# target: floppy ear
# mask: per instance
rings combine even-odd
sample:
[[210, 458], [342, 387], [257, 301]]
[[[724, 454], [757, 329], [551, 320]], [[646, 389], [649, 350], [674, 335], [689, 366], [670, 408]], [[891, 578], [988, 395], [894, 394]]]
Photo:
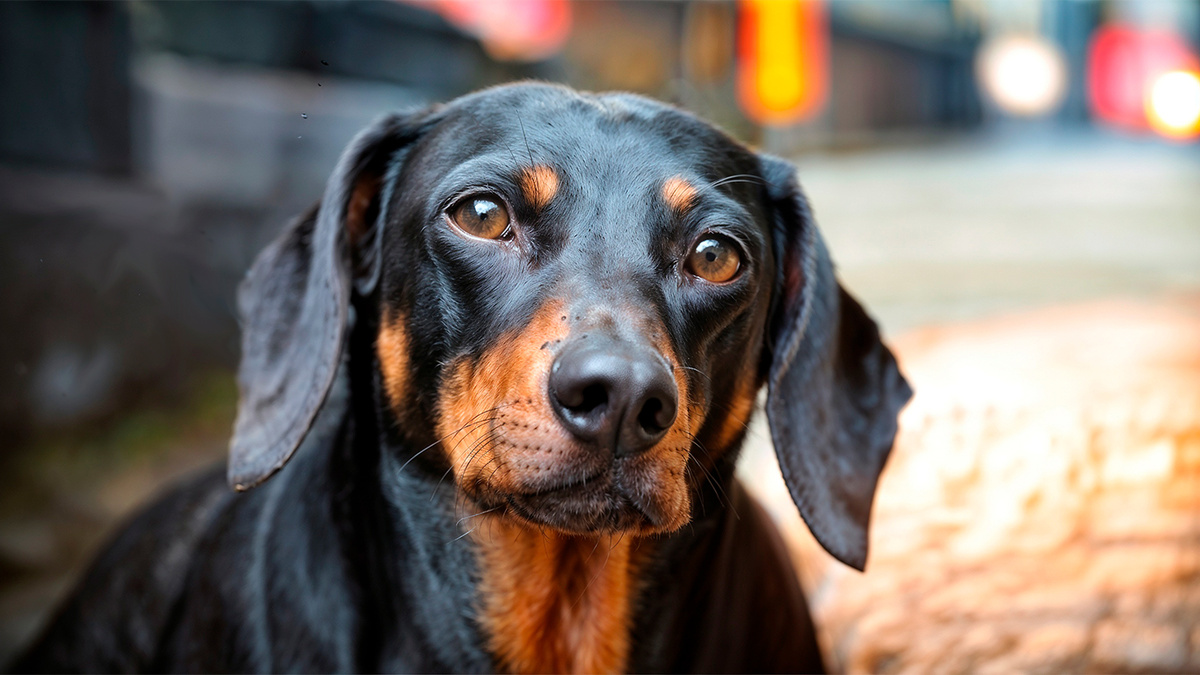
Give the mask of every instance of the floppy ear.
[[247, 490], [266, 480], [288, 461], [308, 432], [335, 379], [348, 331], [350, 292], [369, 293], [378, 279], [382, 208], [389, 196], [380, 191], [406, 147], [419, 135], [421, 113], [410, 115], [392, 115], [379, 119], [350, 143], [329, 179], [321, 203], [296, 220], [258, 256], [239, 289], [238, 302], [242, 328], [242, 354], [238, 374], [240, 400], [230, 450], [227, 479], [236, 490]]
[[793, 165], [771, 156], [760, 157], [773, 215], [778, 274], [768, 344], [771, 356], [767, 409], [770, 429], [781, 469], [791, 496], [816, 539], [837, 559], [861, 571], [867, 558], [869, 516], [877, 481], [892, 447], [897, 428], [897, 415], [912, 393], [888, 348], [881, 342], [876, 324], [837, 281], [829, 255], [796, 179]]

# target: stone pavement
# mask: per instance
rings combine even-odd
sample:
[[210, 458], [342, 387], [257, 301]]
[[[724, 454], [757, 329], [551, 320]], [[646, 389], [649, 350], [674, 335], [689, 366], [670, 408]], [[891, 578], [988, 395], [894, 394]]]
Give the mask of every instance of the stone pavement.
[[867, 573], [860, 574], [832, 560], [802, 527], [761, 442], [741, 468], [790, 536], [831, 661], [851, 672], [1180, 672], [1200, 670], [1200, 296], [1154, 306], [1107, 301], [1066, 309], [1055, 308], [964, 325], [916, 330], [895, 341], [899, 360], [918, 393], [901, 417], [902, 432], [877, 492]]

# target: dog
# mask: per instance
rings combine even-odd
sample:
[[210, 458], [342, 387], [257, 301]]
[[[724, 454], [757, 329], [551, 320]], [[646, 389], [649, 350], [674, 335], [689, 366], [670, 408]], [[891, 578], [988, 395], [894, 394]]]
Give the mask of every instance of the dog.
[[338, 162], [319, 204], [293, 222], [257, 259], [238, 292], [243, 331], [238, 410], [225, 477], [215, 470], [171, 491], [114, 538], [15, 669], [23, 671], [815, 672], [823, 669], [811, 618], [782, 540], [765, 514], [734, 477], [734, 465], [760, 390], [765, 386], [770, 431], [789, 491], [816, 539], [839, 561], [863, 570], [872, 497], [910, 390], [870, 316], [841, 286], [790, 163], [752, 150], [684, 111], [631, 94], [587, 94], [556, 85], [524, 83], [488, 89], [428, 109], [383, 117], [355, 138]]

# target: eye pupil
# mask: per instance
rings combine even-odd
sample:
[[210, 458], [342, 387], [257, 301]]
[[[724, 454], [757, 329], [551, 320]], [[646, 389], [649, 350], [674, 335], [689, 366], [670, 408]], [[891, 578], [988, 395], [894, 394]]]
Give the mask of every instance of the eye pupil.
[[713, 283], [723, 283], [735, 278], [740, 268], [740, 257], [734, 245], [724, 237], [715, 236], [702, 239], [695, 245], [687, 260], [686, 266], [692, 274]]

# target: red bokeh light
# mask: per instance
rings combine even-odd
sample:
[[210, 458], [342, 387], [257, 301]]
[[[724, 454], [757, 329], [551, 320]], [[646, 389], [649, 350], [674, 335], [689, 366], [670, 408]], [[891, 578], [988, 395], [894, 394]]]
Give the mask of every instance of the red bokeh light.
[[1146, 111], [1146, 102], [1149, 90], [1157, 78], [1167, 72], [1180, 70], [1193, 71], [1200, 68], [1200, 63], [1183, 39], [1174, 33], [1162, 30], [1142, 30], [1122, 25], [1108, 25], [1097, 30], [1090, 45], [1087, 68], [1087, 93], [1092, 112], [1099, 121], [1118, 127], [1133, 130], [1144, 130], [1150, 127]]

